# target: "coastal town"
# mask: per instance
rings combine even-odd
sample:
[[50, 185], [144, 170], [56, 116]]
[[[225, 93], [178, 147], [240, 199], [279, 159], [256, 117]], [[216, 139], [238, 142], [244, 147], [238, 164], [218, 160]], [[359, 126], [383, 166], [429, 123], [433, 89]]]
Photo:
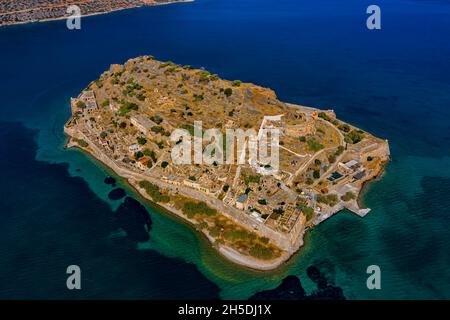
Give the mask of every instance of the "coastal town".
[[[362, 217], [371, 210], [360, 206], [359, 197], [365, 183], [380, 176], [390, 155], [388, 142], [338, 119], [333, 110], [324, 110], [287, 103], [278, 100], [274, 91], [237, 80], [232, 81], [224, 80], [206, 70], [156, 60], [151, 55], [128, 60], [124, 65], [114, 64], [76, 97], [71, 99], [71, 116], [64, 129], [69, 138], [67, 147], [77, 147], [90, 154], [127, 180], [144, 198], [191, 223], [198, 231], [202, 232], [225, 257], [234, 262], [254, 269], [269, 270], [278, 267], [302, 246], [305, 231], [345, 208]], [[181, 128], [194, 135], [196, 121], [202, 122], [203, 130], [217, 128], [224, 134], [229, 129], [254, 130], [259, 138], [264, 131], [276, 128], [280, 133], [277, 145], [279, 163], [277, 168], [249, 158], [239, 163], [177, 164], [173, 162], [171, 152], [181, 141], [171, 139], [172, 131]], [[233, 144], [230, 150], [238, 155], [238, 147]]]
[[76, 5], [80, 10], [82, 16], [107, 13], [114, 11], [146, 6], [158, 5], [183, 1], [185, 0], [78, 0], [74, 1], [60, 0], [16, 0], [14, 1], [0, 1], [0, 26], [7, 25], [29, 23], [39, 21], [44, 21], [66, 19], [69, 15], [66, 10], [71, 6]]

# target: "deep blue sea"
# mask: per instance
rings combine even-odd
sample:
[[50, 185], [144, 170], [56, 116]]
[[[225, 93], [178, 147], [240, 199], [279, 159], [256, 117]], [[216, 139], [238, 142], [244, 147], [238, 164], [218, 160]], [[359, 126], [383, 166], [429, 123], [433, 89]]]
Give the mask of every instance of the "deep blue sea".
[[[82, 30], [67, 30], [64, 20], [0, 28], [0, 165], [3, 181], [0, 186], [0, 298], [248, 298], [256, 292], [274, 288], [288, 275], [298, 275], [307, 291], [314, 287], [304, 274], [307, 266], [316, 265], [351, 299], [450, 298], [450, 1], [380, 0], [382, 30], [366, 29], [366, 8], [371, 2], [363, 0], [198, 0], [190, 3], [141, 8], [82, 18]], [[263, 273], [243, 269], [221, 259], [202, 237], [178, 219], [154, 209], [119, 179], [116, 185], [125, 189], [128, 195], [145, 205], [152, 218], [148, 241], [138, 241], [124, 229], [119, 207], [124, 200], [109, 200], [108, 193], [113, 189], [102, 181], [112, 172], [79, 151], [64, 149], [63, 125], [69, 116], [69, 100], [111, 65], [143, 54], [152, 54], [158, 59], [201, 67], [228, 79], [238, 79], [274, 89], [281, 100], [321, 108], [333, 108], [340, 118], [390, 141], [392, 159], [384, 175], [365, 189], [363, 203], [373, 210], [363, 219], [348, 212], [339, 213], [307, 234], [304, 247], [279, 271]], [[74, 263], [82, 269], [82, 290], [69, 292], [66, 287], [66, 267]], [[368, 290], [366, 268], [375, 264], [381, 267], [381, 290]]]

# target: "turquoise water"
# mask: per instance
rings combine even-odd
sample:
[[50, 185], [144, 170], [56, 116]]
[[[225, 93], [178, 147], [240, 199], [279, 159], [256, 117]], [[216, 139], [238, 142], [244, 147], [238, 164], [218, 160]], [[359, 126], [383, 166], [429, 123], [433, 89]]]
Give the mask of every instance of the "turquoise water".
[[[0, 210], [2, 221], [0, 228], [0, 298], [205, 298], [247, 298], [256, 292], [276, 287], [286, 275], [298, 275], [307, 291], [314, 287], [305, 276], [307, 266], [316, 265], [340, 286], [348, 298], [450, 298], [450, 238], [449, 234], [450, 186], [450, 3], [441, 1], [379, 1], [382, 11], [382, 31], [368, 31], [365, 27], [367, 1], [317, 1], [269, 0], [200, 0], [195, 2], [123, 11], [83, 19], [81, 31], [68, 31], [63, 21], [0, 28], [0, 58], [2, 62], [0, 130], [3, 141], [0, 160], [5, 171]], [[373, 210], [364, 220], [344, 211], [308, 233], [305, 247], [281, 269], [270, 273], [259, 273], [239, 268], [216, 255], [205, 240], [176, 218], [160, 213], [147, 204], [152, 220], [149, 242], [137, 243], [125, 235], [117, 224], [115, 211], [121, 202], [107, 199], [112, 188], [102, 182], [111, 172], [80, 152], [64, 150], [63, 125], [69, 115], [69, 97], [74, 96], [112, 64], [143, 54], [154, 54], [156, 58], [205, 68], [225, 78], [252, 82], [274, 89], [281, 100], [317, 107], [333, 108], [342, 119], [389, 140], [393, 157], [383, 177], [366, 188], [362, 202]], [[80, 293], [65, 290], [65, 267], [75, 263], [81, 266], [84, 284]], [[366, 267], [373, 264], [380, 265], [382, 273], [382, 290], [372, 292], [366, 288]], [[119, 181], [118, 185], [141, 201], [125, 184]]]

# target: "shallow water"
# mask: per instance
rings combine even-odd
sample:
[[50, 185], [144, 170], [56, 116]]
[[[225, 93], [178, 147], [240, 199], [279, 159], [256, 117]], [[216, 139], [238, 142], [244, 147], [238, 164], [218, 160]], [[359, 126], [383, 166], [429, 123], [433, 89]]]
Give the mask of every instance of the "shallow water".
[[[0, 28], [0, 60], [2, 64], [0, 116], [2, 140], [0, 159], [5, 172], [1, 187], [0, 211], [2, 222], [0, 226], [0, 298], [86, 297], [141, 298], [247, 298], [256, 292], [276, 287], [286, 275], [299, 275], [306, 290], [314, 287], [305, 276], [307, 266], [316, 265], [340, 286], [348, 298], [450, 298], [450, 245], [448, 232], [450, 205], [450, 76], [450, 4], [446, 2], [414, 1], [379, 1], [382, 11], [382, 31], [368, 31], [365, 27], [367, 1], [316, 1], [272, 0], [200, 0], [195, 2], [122, 11], [83, 19], [81, 31], [68, 31], [63, 21]], [[204, 239], [183, 223], [146, 205], [152, 220], [149, 242], [139, 243], [131, 240], [114, 224], [115, 211], [122, 202], [107, 199], [112, 187], [102, 181], [112, 173], [80, 152], [63, 148], [65, 141], [62, 127], [69, 115], [69, 98], [76, 95], [112, 63], [122, 63], [129, 58], [152, 53], [157, 59], [203, 67], [225, 78], [253, 82], [274, 89], [281, 100], [322, 108], [333, 108], [342, 119], [389, 140], [393, 158], [382, 178], [367, 187], [363, 201], [373, 211], [363, 219], [343, 211], [307, 234], [304, 248], [281, 269], [268, 274], [243, 269], [223, 260]], [[77, 293], [65, 290], [65, 267], [79, 263], [83, 276], [83, 290]], [[366, 287], [366, 267], [373, 264], [380, 265], [382, 272], [382, 291], [369, 291]], [[142, 202], [127, 185], [118, 179], [117, 186]]]

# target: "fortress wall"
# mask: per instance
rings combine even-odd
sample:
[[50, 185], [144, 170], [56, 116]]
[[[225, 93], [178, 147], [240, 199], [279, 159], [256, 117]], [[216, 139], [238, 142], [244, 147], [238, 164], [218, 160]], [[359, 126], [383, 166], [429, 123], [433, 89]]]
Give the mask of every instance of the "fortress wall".
[[361, 154], [362, 158], [364, 158], [368, 156], [376, 157], [380, 157], [381, 159], [386, 160], [388, 159], [390, 155], [390, 151], [388, 142], [384, 140], [384, 142], [376, 144], [365, 149], [361, 150]]

